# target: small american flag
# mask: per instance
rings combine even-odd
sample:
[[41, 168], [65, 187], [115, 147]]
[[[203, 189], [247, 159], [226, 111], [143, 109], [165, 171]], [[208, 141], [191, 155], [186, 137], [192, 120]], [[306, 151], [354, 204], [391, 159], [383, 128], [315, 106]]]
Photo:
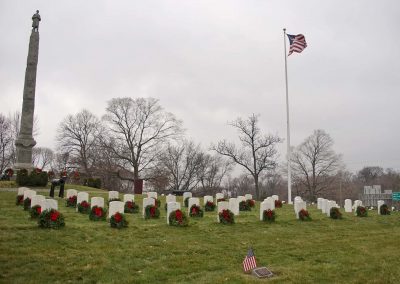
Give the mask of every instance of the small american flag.
[[252, 249], [250, 248], [244, 260], [243, 261], [243, 266], [244, 272], [247, 272], [257, 267], [255, 256]]
[[289, 56], [294, 52], [301, 53], [307, 46], [304, 35], [300, 34], [296, 35], [291, 35], [287, 34], [290, 43], [290, 47], [288, 56]]

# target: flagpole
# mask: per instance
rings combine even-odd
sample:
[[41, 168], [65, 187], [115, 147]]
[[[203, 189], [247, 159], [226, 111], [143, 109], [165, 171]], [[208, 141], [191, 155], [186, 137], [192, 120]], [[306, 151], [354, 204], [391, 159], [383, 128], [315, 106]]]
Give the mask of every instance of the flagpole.
[[292, 204], [291, 189], [291, 160], [290, 139], [290, 134], [289, 113], [289, 106], [288, 85], [287, 64], [286, 42], [286, 28], [283, 29], [284, 35], [284, 45], [285, 65], [285, 73], [286, 93], [286, 104], [287, 124], [287, 164], [288, 170], [287, 168], [288, 174], [288, 204]]

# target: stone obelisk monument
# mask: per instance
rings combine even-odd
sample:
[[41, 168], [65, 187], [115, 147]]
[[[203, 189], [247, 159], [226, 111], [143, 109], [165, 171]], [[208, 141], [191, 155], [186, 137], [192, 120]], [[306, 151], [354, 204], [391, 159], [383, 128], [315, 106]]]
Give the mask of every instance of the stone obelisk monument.
[[33, 168], [32, 161], [32, 149], [36, 142], [33, 138], [32, 134], [33, 130], [34, 109], [35, 103], [35, 96], [36, 80], [39, 46], [39, 34], [38, 30], [41, 19], [38, 11], [32, 16], [32, 30], [30, 38], [28, 55], [27, 60], [27, 65], [25, 74], [25, 78], [23, 94], [23, 101], [21, 118], [20, 131], [15, 143], [16, 147], [16, 163], [14, 167], [17, 169], [27, 169], [29, 170]]

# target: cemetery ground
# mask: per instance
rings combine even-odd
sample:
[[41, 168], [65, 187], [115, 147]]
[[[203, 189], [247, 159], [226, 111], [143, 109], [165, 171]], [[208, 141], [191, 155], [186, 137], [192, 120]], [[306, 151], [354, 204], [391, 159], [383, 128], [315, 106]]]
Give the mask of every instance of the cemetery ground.
[[[161, 197], [161, 217], [157, 220], [144, 220], [141, 214], [127, 214], [129, 227], [121, 230], [110, 228], [109, 223], [105, 221], [94, 222], [89, 220], [88, 215], [79, 214], [72, 208], [65, 207], [65, 201], [58, 198], [59, 211], [65, 216], [66, 227], [58, 230], [39, 229], [36, 221], [30, 219], [28, 212], [15, 205], [16, 191], [0, 189], [0, 283], [209, 283], [257, 283], [261, 282], [280, 283], [397, 283], [400, 278], [400, 212], [394, 212], [389, 216], [379, 216], [376, 211], [369, 211], [369, 217], [361, 218], [342, 211], [343, 220], [331, 220], [314, 206], [307, 207], [313, 221], [307, 222], [296, 220], [292, 205], [285, 205], [281, 208], [276, 209], [277, 219], [275, 223], [264, 223], [259, 221], [259, 201], [251, 212], [240, 212], [233, 225], [216, 224], [216, 212], [205, 212], [204, 218], [198, 219], [190, 218], [190, 226], [183, 228], [166, 226], [165, 197]], [[253, 247], [258, 266], [266, 266], [276, 275], [272, 278], [260, 280], [242, 272], [242, 262], [249, 247]], [[89, 189], [90, 195], [107, 198], [107, 191]], [[143, 197], [136, 195], [135, 202], [141, 207]], [[42, 194], [48, 195], [48, 189], [35, 189]]]

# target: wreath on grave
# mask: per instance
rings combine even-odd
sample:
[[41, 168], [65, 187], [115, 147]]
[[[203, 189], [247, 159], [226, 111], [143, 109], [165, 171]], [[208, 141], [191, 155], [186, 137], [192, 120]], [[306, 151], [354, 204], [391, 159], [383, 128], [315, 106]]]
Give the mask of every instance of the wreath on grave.
[[24, 204], [23, 195], [17, 195], [16, 198], [16, 204], [17, 206], [22, 205]]
[[90, 203], [89, 203], [85, 200], [81, 202], [77, 205], [78, 211], [79, 212], [85, 214], [89, 213], [90, 211]]
[[54, 209], [49, 209], [51, 210], [45, 210], [40, 214], [38, 223], [39, 227], [43, 228], [47, 228], [58, 229], [65, 226], [64, 218], [62, 214], [58, 211]]
[[112, 198], [108, 200], [108, 204], [109, 206], [110, 202], [115, 201], [121, 201], [121, 199], [119, 198]]
[[136, 202], [130, 201], [126, 201], [124, 207], [124, 213], [138, 213], [139, 211], [139, 206], [134, 203]]
[[247, 205], [251, 208], [255, 207], [255, 200], [250, 199], [246, 201]]
[[282, 208], [282, 201], [280, 200], [275, 200], [275, 208]]
[[310, 215], [308, 211], [304, 209], [301, 209], [298, 214], [299, 214], [299, 219], [302, 221], [310, 221], [311, 219]]
[[215, 205], [212, 201], [207, 201], [205, 205], [205, 211], [214, 211], [216, 206]]
[[387, 204], [383, 204], [382, 206], [381, 204], [380, 210], [380, 214], [383, 215], [390, 215], [391, 211], [389, 209]]
[[106, 219], [106, 214], [107, 210], [101, 207], [95, 206], [94, 205], [91, 209], [89, 216], [89, 219], [93, 221], [107, 220]]
[[113, 229], [114, 228], [120, 229], [128, 226], [128, 222], [126, 219], [125, 215], [118, 212], [111, 216], [110, 221], [110, 225]]
[[39, 217], [41, 213], [42, 209], [41, 211], [41, 207], [40, 205], [36, 205], [32, 207], [31, 207], [30, 211], [30, 215], [32, 219], [35, 219]]
[[263, 221], [266, 222], [275, 222], [276, 216], [275, 211], [270, 209], [266, 210], [264, 210], [263, 213]]
[[219, 198], [218, 200], [217, 198], [217, 203], [220, 202], [226, 201], [226, 199], [224, 198]]
[[341, 219], [342, 217], [342, 215], [339, 209], [340, 208], [334, 207], [333, 206], [330, 210], [330, 218], [335, 219]]
[[192, 205], [189, 211], [190, 212], [189, 215], [191, 217], [203, 217], [204, 213], [202, 209], [201, 209], [199, 205], [198, 207], [196, 204]]
[[155, 206], [159, 208], [161, 206], [161, 202], [160, 199], [159, 199], [152, 197], [155, 201]]
[[251, 211], [251, 208], [247, 202], [248, 201], [241, 201], [239, 204], [239, 211]]
[[77, 204], [77, 196], [75, 195], [71, 196], [66, 200], [66, 207], [73, 207], [75, 208]]
[[234, 216], [233, 212], [228, 209], [224, 209], [219, 213], [219, 217], [220, 223], [225, 224], [234, 224]]
[[147, 205], [145, 209], [145, 219], [152, 219], [159, 218], [160, 214], [159, 208], [155, 205]]
[[361, 217], [366, 217], [368, 216], [368, 212], [366, 208], [362, 206], [358, 206], [356, 210], [356, 216]]
[[28, 196], [24, 201], [23, 203], [23, 207], [25, 211], [26, 211], [30, 210], [31, 204], [31, 200]]
[[189, 221], [185, 213], [184, 213], [180, 210], [178, 209], [170, 213], [169, 218], [169, 225], [171, 226], [175, 226], [184, 227], [188, 226]]
[[188, 207], [189, 198], [191, 197], [186, 197], [184, 201], [184, 206], [187, 207]]

